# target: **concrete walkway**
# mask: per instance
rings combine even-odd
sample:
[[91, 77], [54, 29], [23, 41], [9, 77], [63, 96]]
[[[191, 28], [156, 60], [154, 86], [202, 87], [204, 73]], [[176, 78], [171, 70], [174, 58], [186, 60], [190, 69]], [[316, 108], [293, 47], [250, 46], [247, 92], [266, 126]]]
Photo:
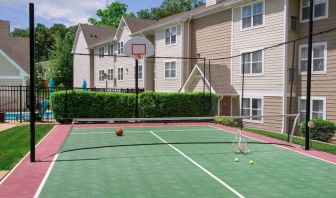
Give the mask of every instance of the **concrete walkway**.
[[13, 127], [18, 126], [18, 124], [11, 124], [5, 123], [1, 123], [0, 126], [0, 132], [1, 132], [5, 130], [9, 129]]

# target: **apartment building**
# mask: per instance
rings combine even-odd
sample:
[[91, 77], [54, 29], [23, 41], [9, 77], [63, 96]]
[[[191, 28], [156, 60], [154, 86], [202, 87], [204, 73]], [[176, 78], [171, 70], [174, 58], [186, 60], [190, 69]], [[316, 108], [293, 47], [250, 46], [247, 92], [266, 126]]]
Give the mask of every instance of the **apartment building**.
[[[305, 114], [307, 41], [303, 39], [295, 43], [295, 49], [292, 44], [280, 45], [268, 50], [270, 46], [303, 37], [308, 34], [307, 17], [307, 12], [310, 0], [207, 0], [206, 5], [159, 20], [142, 22], [140, 26], [133, 24], [138, 24], [143, 20], [124, 17], [117, 30], [110, 29], [108, 34], [111, 38], [98, 41], [86, 48], [92, 53], [101, 55], [91, 61], [90, 76], [93, 80], [91, 86], [98, 87], [106, 87], [106, 82], [99, 80], [101, 69], [109, 74], [109, 68], [114, 68], [110, 72], [112, 80], [107, 87], [134, 88], [134, 65], [133, 61], [125, 62], [119, 58], [102, 56], [112, 49], [112, 53], [121, 54], [122, 47], [121, 43], [133, 36], [144, 36], [153, 42], [155, 49], [155, 56], [160, 58], [145, 59], [141, 64], [139, 73], [143, 74], [144, 81], [139, 83], [146, 91], [167, 92], [211, 91], [221, 96], [219, 103], [220, 115], [240, 115], [241, 108], [244, 116], [296, 113]], [[336, 120], [336, 97], [332, 83], [335, 79], [336, 70], [334, 64], [336, 33], [331, 33], [326, 36], [314, 37], [314, 55], [312, 86], [312, 117]], [[314, 3], [314, 9], [315, 33], [332, 28], [336, 13], [331, 11], [336, 9], [336, 2], [328, 0], [319, 0]], [[245, 120], [245, 126], [283, 132], [286, 130], [286, 120], [280, 117], [273, 118], [259, 118]], [[244, 87], [244, 100], [241, 104], [243, 75], [245, 80]], [[206, 62], [202, 59], [181, 59], [181, 57], [206, 58]], [[124, 82], [119, 80], [121, 72], [124, 76]], [[77, 79], [77, 85], [81, 81]]]

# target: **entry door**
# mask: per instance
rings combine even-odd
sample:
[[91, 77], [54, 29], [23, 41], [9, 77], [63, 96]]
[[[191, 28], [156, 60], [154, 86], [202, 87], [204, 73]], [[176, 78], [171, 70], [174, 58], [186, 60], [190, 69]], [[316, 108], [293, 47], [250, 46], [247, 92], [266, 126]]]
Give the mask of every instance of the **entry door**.
[[221, 115], [224, 116], [230, 116], [231, 114], [231, 97], [229, 96], [224, 96], [221, 101]]

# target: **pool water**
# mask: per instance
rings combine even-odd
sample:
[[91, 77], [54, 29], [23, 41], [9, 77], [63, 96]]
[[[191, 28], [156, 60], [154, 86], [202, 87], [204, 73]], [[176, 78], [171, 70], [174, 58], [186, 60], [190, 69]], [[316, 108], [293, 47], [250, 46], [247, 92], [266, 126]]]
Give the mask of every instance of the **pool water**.
[[[6, 112], [5, 115], [5, 120], [19, 120], [21, 117], [21, 116], [20, 112]], [[52, 119], [53, 117], [53, 116], [52, 112], [48, 111], [44, 113], [43, 118], [44, 119]], [[22, 112], [22, 118], [24, 120], [29, 120], [30, 118], [30, 112]]]

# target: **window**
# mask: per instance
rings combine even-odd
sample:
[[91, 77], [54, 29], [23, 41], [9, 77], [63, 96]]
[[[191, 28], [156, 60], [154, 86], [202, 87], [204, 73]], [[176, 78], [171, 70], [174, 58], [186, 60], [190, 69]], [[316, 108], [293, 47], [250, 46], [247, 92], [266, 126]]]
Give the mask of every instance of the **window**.
[[242, 29], [253, 27], [260, 25], [263, 25], [264, 11], [264, 3], [262, 2], [259, 2], [255, 3], [242, 7]]
[[[242, 110], [243, 108], [243, 116], [261, 116], [262, 114], [262, 99], [260, 98], [244, 98], [243, 101]], [[262, 121], [262, 118], [260, 117], [256, 117], [258, 118], [252, 118], [246, 119], [244, 120]]]
[[105, 77], [105, 73], [104, 70], [99, 70], [99, 81], [104, 81]]
[[[325, 43], [315, 43], [314, 45], [313, 43], [312, 58], [312, 73], [324, 73], [326, 72], [326, 68], [327, 58], [327, 44]], [[300, 46], [300, 60], [299, 64], [301, 73], [305, 73], [307, 72], [308, 62], [308, 45], [302, 45], [304, 46]]]
[[99, 50], [99, 58], [104, 58], [104, 51], [105, 51], [104, 47], [100, 47]]
[[176, 61], [173, 61], [169, 62], [165, 62], [165, 78], [175, 78], [176, 76]]
[[124, 43], [122, 42], [118, 42], [118, 54], [123, 54], [124, 52]]
[[[242, 54], [241, 63], [242, 61], [241, 68], [241, 74], [243, 74], [243, 70], [245, 74], [252, 74], [250, 75], [257, 74], [262, 74], [263, 72], [263, 51], [259, 50], [261, 51], [257, 51], [250, 53], [246, 53]], [[244, 64], [243, 62], [244, 60]]]
[[175, 26], [176, 27], [172, 27], [165, 30], [165, 44], [167, 45], [174, 44], [176, 43], [177, 33], [177, 27]]
[[108, 69], [107, 79], [110, 81], [113, 80], [113, 69]]
[[[143, 66], [142, 65], [138, 65], [138, 79], [141, 80], [143, 79]], [[136, 67], [134, 67], [134, 76], [136, 79]]]
[[111, 56], [113, 55], [113, 50], [114, 52], [113, 45], [111, 44], [109, 45], [108, 46], [108, 55]]
[[124, 78], [124, 69], [122, 68], [118, 68], [118, 81], [122, 81], [124, 80], [123, 76]]
[[[330, 0], [314, 0], [314, 5], [313, 10], [314, 16], [313, 14], [314, 19], [320, 19], [328, 17], [328, 1]], [[309, 20], [310, 12], [310, 0], [301, 0], [301, 19], [303, 22]]]
[[[321, 119], [325, 119], [326, 117], [325, 113], [326, 111], [326, 107], [325, 98], [313, 97], [311, 99], [311, 109], [310, 118], [313, 119], [317, 118]], [[300, 102], [299, 108], [300, 106], [300, 118], [301, 122], [305, 122], [306, 110], [306, 98], [304, 97], [300, 99], [299, 104]]]

